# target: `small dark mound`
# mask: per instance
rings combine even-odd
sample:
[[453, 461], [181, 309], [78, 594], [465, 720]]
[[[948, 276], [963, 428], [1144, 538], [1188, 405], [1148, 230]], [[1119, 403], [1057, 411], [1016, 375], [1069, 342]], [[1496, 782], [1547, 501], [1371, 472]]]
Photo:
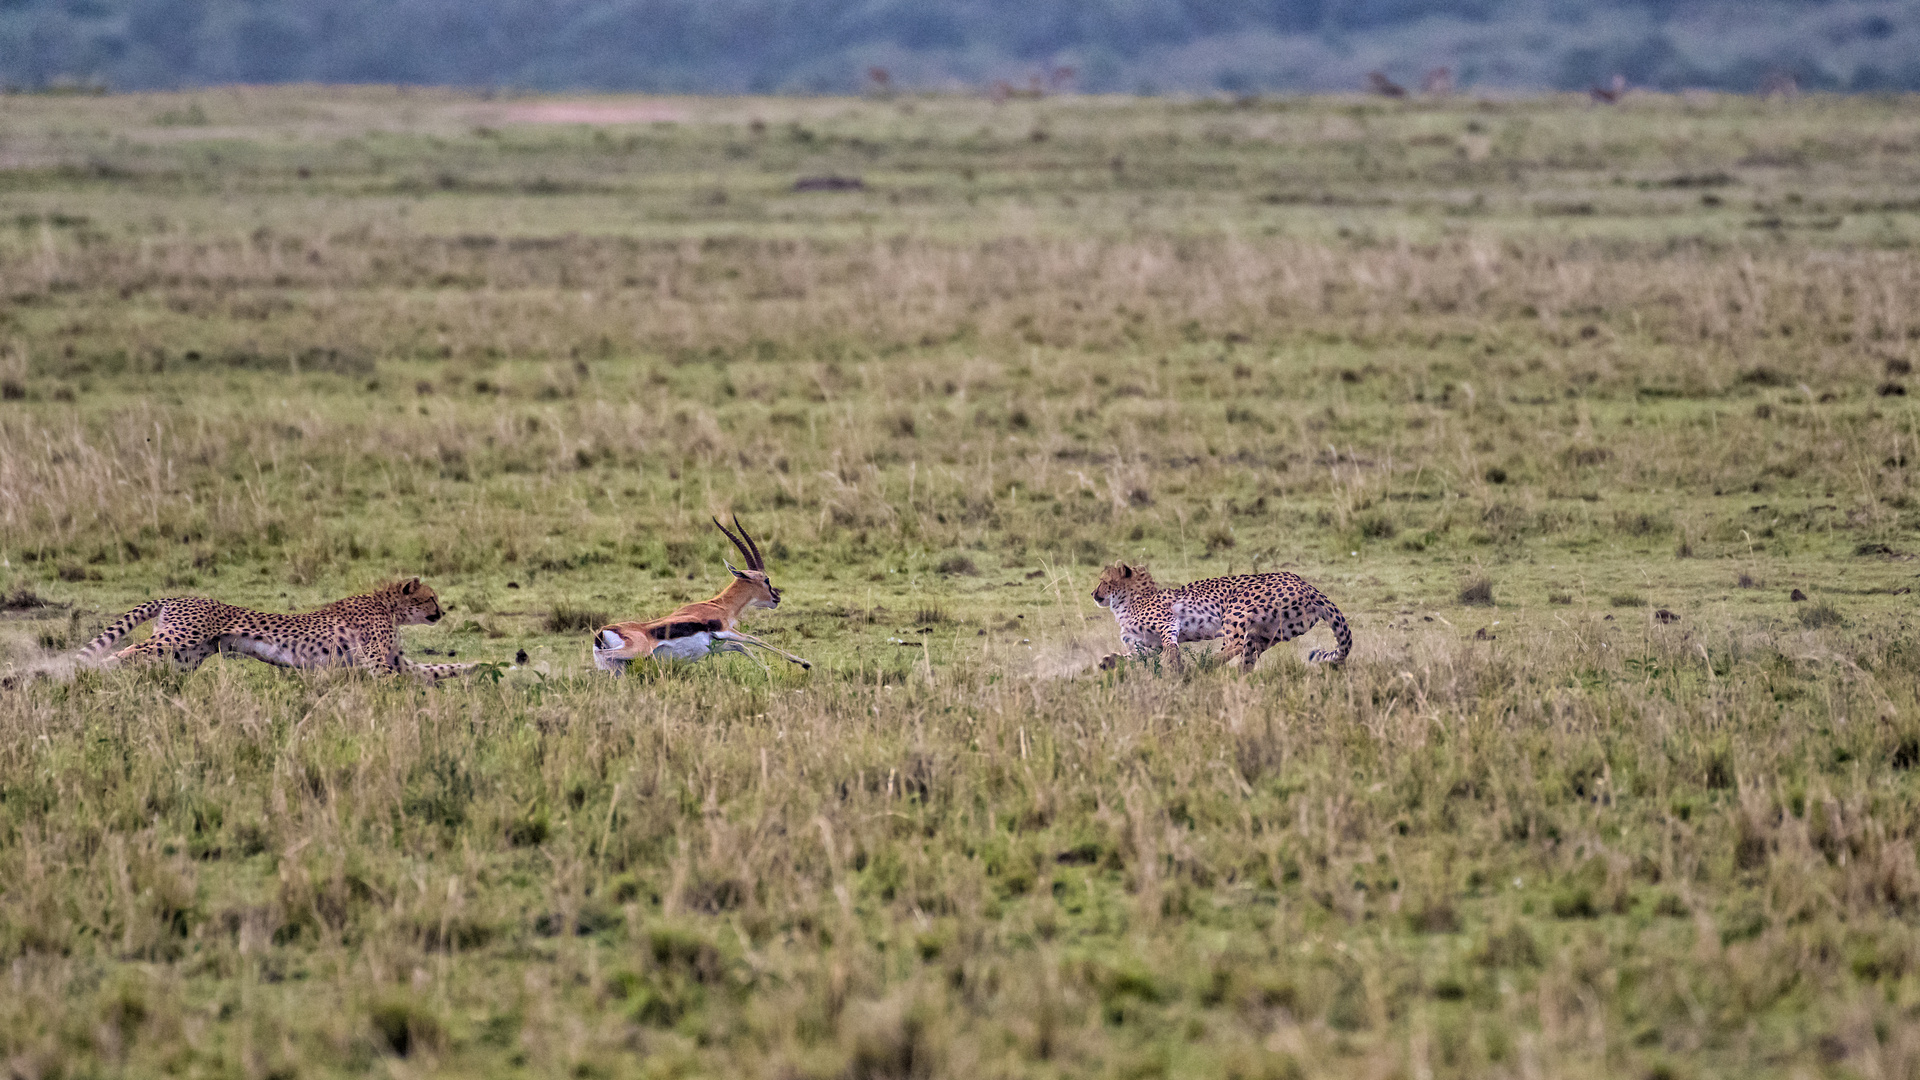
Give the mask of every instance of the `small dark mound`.
[[1493, 588], [1490, 580], [1484, 577], [1468, 583], [1463, 586], [1459, 594], [1460, 604], [1471, 606], [1492, 606], [1494, 602]]

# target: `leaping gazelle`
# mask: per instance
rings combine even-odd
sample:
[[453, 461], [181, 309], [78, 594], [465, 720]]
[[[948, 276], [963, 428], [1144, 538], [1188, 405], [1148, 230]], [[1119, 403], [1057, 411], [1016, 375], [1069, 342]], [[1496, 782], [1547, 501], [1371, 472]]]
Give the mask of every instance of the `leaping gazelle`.
[[619, 675], [636, 659], [698, 660], [722, 651], [748, 654], [747, 645], [763, 648], [810, 670], [811, 662], [737, 630], [738, 619], [750, 608], [777, 608], [782, 594], [772, 585], [759, 548], [735, 516], [733, 521], [738, 537], [715, 519], [713, 524], [737, 547], [748, 565], [746, 571], [725, 563], [734, 579], [712, 599], [687, 604], [658, 619], [609, 624], [596, 631], [593, 656], [597, 668]]

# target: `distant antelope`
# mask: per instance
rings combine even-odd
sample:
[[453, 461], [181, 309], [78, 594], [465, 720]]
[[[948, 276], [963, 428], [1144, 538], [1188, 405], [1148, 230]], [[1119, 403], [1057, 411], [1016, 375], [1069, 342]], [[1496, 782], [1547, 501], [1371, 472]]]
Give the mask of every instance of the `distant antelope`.
[[744, 571], [725, 563], [734, 579], [719, 594], [705, 601], [687, 604], [656, 620], [613, 623], [596, 631], [593, 656], [596, 667], [620, 675], [634, 659], [699, 660], [719, 652], [737, 652], [748, 655], [747, 644], [762, 648], [809, 669], [812, 663], [735, 629], [739, 618], [750, 608], [776, 608], [780, 601], [780, 591], [771, 584], [760, 550], [735, 515], [734, 522], [738, 537], [715, 519], [712, 523], [739, 549], [749, 568]]
[[1394, 82], [1381, 71], [1369, 72], [1368, 79], [1368, 88], [1372, 93], [1382, 96], [1393, 98], [1403, 98], [1407, 96], [1407, 91], [1404, 87]]

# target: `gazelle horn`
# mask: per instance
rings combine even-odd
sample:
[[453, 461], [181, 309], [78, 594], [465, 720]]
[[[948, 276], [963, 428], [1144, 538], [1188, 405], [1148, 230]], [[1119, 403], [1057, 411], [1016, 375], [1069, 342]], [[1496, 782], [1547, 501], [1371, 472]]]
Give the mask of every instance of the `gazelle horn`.
[[[759, 558], [757, 550], [749, 547], [747, 543], [730, 531], [714, 517], [713, 523], [736, 547], [742, 554], [751, 570], [763, 570], [764, 568]], [[745, 530], [741, 529], [741, 535], [745, 536]], [[736, 515], [735, 526], [739, 524]]]
[[764, 558], [755, 540], [750, 536], [735, 514], [733, 520], [735, 527], [753, 551], [751, 555], [753, 568], [765, 572]]

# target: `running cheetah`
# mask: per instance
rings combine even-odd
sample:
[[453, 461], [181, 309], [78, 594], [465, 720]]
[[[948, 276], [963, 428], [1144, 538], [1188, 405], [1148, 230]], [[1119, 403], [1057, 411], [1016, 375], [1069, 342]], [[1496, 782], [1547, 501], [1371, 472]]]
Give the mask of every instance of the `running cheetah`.
[[[470, 664], [420, 664], [402, 657], [396, 633], [397, 626], [436, 623], [444, 615], [434, 592], [416, 577], [301, 614], [262, 613], [200, 597], [175, 597], [151, 601], [126, 613], [80, 651], [78, 662], [110, 666], [132, 659], [170, 657], [190, 672], [215, 653], [238, 653], [282, 667], [360, 666], [378, 672], [405, 673], [432, 680], [463, 674], [477, 666]], [[102, 654], [142, 623], [158, 618], [150, 637], [102, 659]]]
[[1324, 619], [1329, 624], [1338, 645], [1338, 651], [1314, 650], [1307, 661], [1342, 663], [1352, 650], [1352, 637], [1344, 616], [1323, 594], [1297, 575], [1285, 572], [1206, 579], [1173, 589], [1160, 589], [1146, 569], [1117, 564], [1105, 568], [1092, 594], [1096, 603], [1111, 608], [1126, 644], [1140, 657], [1159, 649], [1176, 671], [1181, 667], [1178, 642], [1223, 638], [1222, 659], [1238, 658], [1243, 670], [1252, 670], [1262, 653], [1277, 641], [1293, 640]]

